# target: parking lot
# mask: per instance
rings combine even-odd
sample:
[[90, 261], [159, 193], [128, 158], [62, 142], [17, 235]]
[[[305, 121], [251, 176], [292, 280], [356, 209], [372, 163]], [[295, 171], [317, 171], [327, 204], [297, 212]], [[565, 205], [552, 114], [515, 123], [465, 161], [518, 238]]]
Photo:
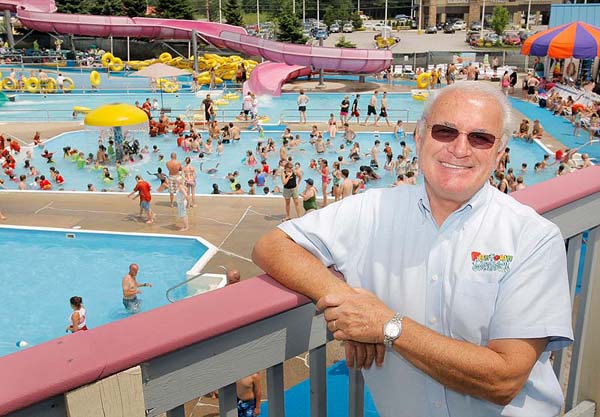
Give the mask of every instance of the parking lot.
[[[420, 34], [417, 30], [402, 30], [398, 31], [394, 30], [392, 36], [400, 38], [400, 42], [391, 48], [392, 52], [397, 53], [427, 52], [430, 51], [448, 51], [463, 52], [476, 50], [465, 42], [467, 31], [463, 30], [459, 30], [452, 34], [447, 34], [440, 31], [436, 34], [426, 34], [422, 30]], [[348, 40], [356, 44], [357, 48], [361, 48], [370, 49], [375, 47], [374, 36], [379, 33], [378, 31], [369, 30], [361, 32], [357, 31], [351, 33], [331, 33], [328, 38], [324, 41], [324, 46], [334, 47], [339, 38], [343, 36]], [[545, 28], [540, 26], [532, 29], [536, 30], [540, 30]], [[314, 45], [318, 42], [314, 40]], [[487, 29], [484, 33], [489, 32]]]

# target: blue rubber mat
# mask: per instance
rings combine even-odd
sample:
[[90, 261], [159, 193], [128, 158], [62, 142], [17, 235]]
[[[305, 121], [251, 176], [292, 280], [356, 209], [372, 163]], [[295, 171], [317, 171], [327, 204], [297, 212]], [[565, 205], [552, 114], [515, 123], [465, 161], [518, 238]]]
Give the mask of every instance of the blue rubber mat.
[[[348, 371], [345, 361], [341, 361], [327, 368], [327, 415], [330, 417], [348, 417]], [[285, 407], [286, 417], [310, 417], [310, 382], [308, 379], [288, 389], [285, 393]], [[364, 417], [378, 417], [372, 398], [365, 386], [365, 396], [364, 400], [365, 408]], [[264, 402], [261, 406], [261, 417], [268, 416], [268, 402]]]

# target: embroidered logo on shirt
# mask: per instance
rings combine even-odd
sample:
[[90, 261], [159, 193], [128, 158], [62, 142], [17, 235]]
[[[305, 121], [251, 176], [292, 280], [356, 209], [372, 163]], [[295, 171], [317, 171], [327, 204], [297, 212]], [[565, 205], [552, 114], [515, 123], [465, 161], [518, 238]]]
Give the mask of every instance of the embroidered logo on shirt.
[[482, 254], [481, 252], [471, 251], [472, 269], [474, 271], [506, 272], [510, 271], [510, 264], [513, 259], [513, 255], [495, 254]]

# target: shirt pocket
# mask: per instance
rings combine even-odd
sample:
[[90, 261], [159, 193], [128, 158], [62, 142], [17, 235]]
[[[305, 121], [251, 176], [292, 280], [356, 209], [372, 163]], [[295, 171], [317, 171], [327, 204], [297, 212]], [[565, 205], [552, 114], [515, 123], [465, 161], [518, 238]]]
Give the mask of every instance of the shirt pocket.
[[489, 328], [490, 322], [495, 310], [495, 305], [499, 287], [498, 282], [492, 276], [488, 279], [481, 277], [475, 277], [460, 280], [458, 285], [453, 295], [453, 300], [450, 312], [450, 332], [452, 337], [478, 345], [483, 345], [487, 343], [489, 335]]

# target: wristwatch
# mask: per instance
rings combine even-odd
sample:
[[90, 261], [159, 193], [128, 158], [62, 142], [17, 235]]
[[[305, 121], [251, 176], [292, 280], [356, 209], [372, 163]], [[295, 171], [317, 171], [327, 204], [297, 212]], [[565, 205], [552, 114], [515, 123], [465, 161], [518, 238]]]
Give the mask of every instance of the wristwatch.
[[384, 338], [384, 345], [388, 348], [392, 348], [395, 340], [399, 338], [402, 332], [402, 323], [403, 317], [397, 312], [392, 319], [385, 323], [383, 328]]

